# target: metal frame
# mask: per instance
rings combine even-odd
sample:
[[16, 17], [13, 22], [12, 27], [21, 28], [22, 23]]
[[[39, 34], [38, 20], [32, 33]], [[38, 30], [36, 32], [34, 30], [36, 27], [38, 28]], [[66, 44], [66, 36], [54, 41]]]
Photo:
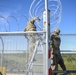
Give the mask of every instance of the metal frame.
[[4, 42], [1, 36], [0, 37], [0, 38], [2, 42], [2, 49], [1, 60], [1, 66], [3, 66], [3, 61], [4, 49]]
[[28, 31], [24, 32], [0, 32], [0, 35], [5, 35], [9, 34], [7, 35], [14, 34], [24, 34], [35, 33], [42, 33], [40, 34], [45, 33], [47, 32], [44, 31]]
[[60, 70], [56, 71], [51, 71], [54, 73], [63, 73], [59, 75], [67, 75], [73, 73], [75, 73], [76, 75], [76, 70], [70, 70], [62, 71], [64, 70]]
[[50, 73], [51, 69], [50, 70], [51, 66], [51, 58], [49, 56], [51, 50], [50, 49], [50, 27], [49, 18], [50, 20], [49, 16], [49, 12], [47, 11], [49, 11], [48, 6], [48, 0], [45, 0], [45, 11], [46, 15], [45, 16], [46, 20], [45, 23], [46, 23], [45, 27], [46, 35], [45, 33], [46, 37], [46, 52], [45, 50], [46, 54], [45, 52], [46, 56], [46, 59], [45, 57], [46, 61], [46, 66], [45, 64], [46, 68], [46, 74], [44, 75], [50, 75], [51, 71]]

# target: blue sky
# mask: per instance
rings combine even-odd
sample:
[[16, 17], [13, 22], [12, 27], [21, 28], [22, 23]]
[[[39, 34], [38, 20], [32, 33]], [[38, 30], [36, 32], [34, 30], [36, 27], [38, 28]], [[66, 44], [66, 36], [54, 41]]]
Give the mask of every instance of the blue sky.
[[62, 17], [60, 25], [61, 33], [68, 34], [75, 34], [76, 32], [76, 0], [61, 0], [62, 4]]
[[[8, 19], [9, 23], [11, 24], [10, 27], [10, 31], [14, 31], [18, 30], [18, 25], [16, 21], [16, 19], [19, 19], [18, 24], [19, 22], [19, 27], [20, 31], [23, 31], [24, 27], [25, 27], [28, 20], [24, 17], [27, 16], [25, 17], [29, 18], [29, 14], [30, 4], [31, 4], [33, 0], [0, 0], [0, 16], [7, 18], [8, 16], [9, 18]], [[61, 31], [61, 34], [76, 34], [76, 0], [61, 0], [62, 6], [62, 14], [61, 21], [59, 27]], [[0, 31], [6, 31], [4, 30], [9, 31], [9, 26], [5, 19], [1, 18], [0, 19]], [[62, 43], [61, 48], [64, 49], [66, 48], [69, 49], [67, 48], [74, 49], [72, 48], [76, 49], [75, 46], [75, 41], [73, 42], [71, 41], [73, 43], [74, 43], [72, 47], [72, 43], [71, 45], [70, 43], [68, 48], [68, 44], [70, 41], [67, 43], [65, 43], [67, 44], [63, 43], [67, 41], [63, 38], [65, 40], [62, 40]], [[23, 17], [19, 17], [22, 15], [26, 15]], [[9, 17], [10, 16], [15, 16], [13, 17]], [[67, 39], [69, 38], [64, 37]], [[64, 45], [65, 47], [62, 46]], [[36, 0], [38, 1], [40, 0]], [[69, 40], [71, 40], [70, 38]]]
[[[61, 31], [61, 34], [71, 34], [76, 33], [76, 7], [75, 9], [76, 5], [76, 0], [61, 0], [62, 6], [62, 15], [60, 25], [59, 27]], [[30, 5], [33, 0], [0, 0], [0, 16], [2, 16], [6, 18], [9, 16], [11, 16], [11, 15], [17, 18], [17, 19], [22, 15], [24, 15], [28, 18], [29, 17], [28, 14], [30, 6]], [[20, 30], [23, 30], [27, 22], [27, 20], [23, 17], [21, 17], [19, 22], [20, 26]], [[17, 26], [14, 26], [10, 27], [14, 29], [11, 29], [11, 31], [18, 29], [15, 27]], [[8, 21], [12, 22], [9, 20], [12, 19], [14, 24], [15, 20], [13, 18], [9, 18]], [[20, 21], [24, 20], [23, 21], [23, 22]], [[8, 31], [8, 28], [7, 29]]]

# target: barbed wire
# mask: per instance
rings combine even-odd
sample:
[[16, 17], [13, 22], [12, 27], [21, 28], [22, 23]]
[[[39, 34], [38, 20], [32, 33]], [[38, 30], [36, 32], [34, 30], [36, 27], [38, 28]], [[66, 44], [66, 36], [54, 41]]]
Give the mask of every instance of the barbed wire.
[[[16, 21], [17, 25], [17, 30], [15, 31], [20, 31], [20, 27], [19, 22], [21, 17], [24, 17], [28, 22], [28, 20], [37, 16], [40, 18], [40, 21], [36, 21], [38, 27], [42, 32], [43, 28], [43, 11], [45, 10], [44, 6], [45, 8], [45, 4], [43, 0], [38, 0], [40, 1], [36, 0], [33, 0], [31, 4], [28, 12], [29, 12], [29, 17], [28, 19], [25, 15], [21, 15], [18, 19], [14, 16], [8, 16], [7, 18], [0, 16], [0, 18], [4, 19], [7, 23], [9, 28], [8, 29], [8, 30], [6, 28], [6, 24], [5, 27], [5, 31], [10, 31], [11, 31], [11, 25], [9, 21], [8, 22], [9, 17], [11, 19], [12, 18]], [[50, 22], [51, 28], [50, 29], [52, 33], [54, 30], [54, 29], [58, 28], [61, 20], [62, 8], [62, 6], [60, 0], [48, 0], [48, 10], [50, 10]], [[0, 29], [0, 31], [1, 31], [1, 30]]]
[[[52, 11], [50, 12], [51, 16], [50, 17], [51, 31], [53, 32], [53, 30], [59, 26], [61, 19], [62, 10], [62, 6], [60, 0], [48, 0], [48, 10]], [[44, 5], [45, 7], [45, 2], [44, 4], [43, 0], [39, 0], [37, 3], [37, 0], [33, 0], [33, 1], [30, 6], [29, 13], [29, 19], [37, 16], [41, 19], [40, 24], [39, 22], [40, 25], [37, 26], [43, 27], [41, 24], [43, 23], [41, 23], [43, 19], [43, 16], [42, 16], [44, 9], [45, 11]]]

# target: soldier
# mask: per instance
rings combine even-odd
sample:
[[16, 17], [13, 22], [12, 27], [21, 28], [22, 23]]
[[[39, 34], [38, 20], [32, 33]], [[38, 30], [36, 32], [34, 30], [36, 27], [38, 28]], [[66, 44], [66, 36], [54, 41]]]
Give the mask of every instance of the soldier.
[[[27, 36], [28, 34], [29, 44], [30, 44], [29, 51], [29, 61], [32, 57], [33, 53], [36, 43], [36, 40], [39, 38], [37, 33], [28, 33]], [[26, 31], [36, 31], [36, 27], [34, 23], [36, 20], [41, 20], [37, 17], [30, 19], [27, 24], [25, 29], [23, 30]]]
[[[65, 69], [66, 71], [66, 68], [63, 60], [60, 52], [60, 46], [61, 40], [59, 36], [60, 32], [60, 30], [58, 28], [54, 30], [54, 34], [51, 35], [52, 45], [51, 44], [52, 50], [53, 54], [52, 52], [53, 57], [52, 55], [53, 63], [51, 65], [55, 68], [52, 70], [58, 70], [58, 63], [64, 71]], [[53, 74], [56, 75], [58, 74]]]

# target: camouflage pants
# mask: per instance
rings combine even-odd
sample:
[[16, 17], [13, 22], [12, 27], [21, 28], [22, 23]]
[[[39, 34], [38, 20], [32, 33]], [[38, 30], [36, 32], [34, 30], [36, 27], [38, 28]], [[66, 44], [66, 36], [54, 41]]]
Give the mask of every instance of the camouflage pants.
[[66, 69], [63, 59], [61, 55], [60, 50], [59, 48], [55, 48], [56, 51], [55, 51], [54, 55], [56, 59], [56, 61], [57, 63], [55, 64], [59, 64], [62, 69], [65, 70], [66, 70]]
[[34, 33], [30, 34], [28, 34], [29, 44], [29, 61], [31, 59], [35, 48], [36, 42], [39, 38], [38, 34]]
[[51, 69], [54, 70], [58, 70], [57, 58], [54, 53], [53, 47], [51, 47]]
[[[60, 50], [59, 48], [54, 48], [56, 47], [53, 48], [52, 46], [52, 58], [51, 56], [52, 59], [51, 60], [53, 61], [51, 65], [52, 67], [51, 66], [52, 70], [56, 70], [57, 72], [58, 68], [58, 63], [62, 69], [65, 70], [66, 70], [66, 68], [63, 60], [61, 55]], [[57, 73], [56, 73], [52, 75], [57, 75]]]

